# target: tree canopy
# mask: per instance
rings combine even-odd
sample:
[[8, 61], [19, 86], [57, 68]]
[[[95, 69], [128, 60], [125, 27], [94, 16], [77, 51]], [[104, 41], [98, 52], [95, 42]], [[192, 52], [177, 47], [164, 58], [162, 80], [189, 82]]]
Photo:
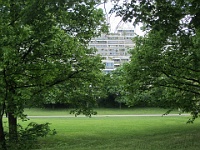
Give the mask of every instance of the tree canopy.
[[0, 122], [0, 142], [4, 144], [1, 145], [6, 149], [4, 132], [2, 119], [4, 114], [8, 114], [9, 134], [10, 141], [16, 141], [17, 137], [17, 117], [24, 117], [23, 112], [25, 106], [30, 103], [35, 104], [39, 103], [42, 99], [34, 99], [35, 95], [46, 90], [50, 90], [60, 84], [67, 86], [78, 83], [78, 81], [84, 85], [84, 81], [88, 84], [95, 84], [99, 79], [100, 69], [102, 66], [100, 57], [94, 55], [94, 49], [88, 49], [88, 43], [91, 38], [107, 30], [107, 28], [102, 10], [95, 7], [101, 2], [99, 1], [93, 1], [77, 0], [73, 1], [59, 0], [4, 0], [0, 2], [0, 57], [0, 89], [1, 93], [0, 98], [0, 111], [1, 115]]
[[116, 5], [114, 11], [126, 21], [133, 21], [134, 26], [139, 23], [143, 23], [143, 29], [146, 33], [145, 36], [135, 38], [134, 41], [136, 45], [131, 52], [132, 56], [131, 64], [125, 68], [128, 75], [127, 80], [128, 87], [132, 99], [143, 98], [148, 98], [154, 96], [154, 101], [161, 104], [163, 106], [174, 108], [180, 108], [184, 111], [193, 113], [194, 118], [198, 117], [198, 113], [200, 109], [199, 105], [200, 91], [200, 49], [199, 51], [200, 43], [200, 26], [199, 22], [200, 16], [200, 1], [196, 0], [152, 0], [154, 1], [146, 0], [133, 0], [129, 3], [125, 3], [121, 5]]

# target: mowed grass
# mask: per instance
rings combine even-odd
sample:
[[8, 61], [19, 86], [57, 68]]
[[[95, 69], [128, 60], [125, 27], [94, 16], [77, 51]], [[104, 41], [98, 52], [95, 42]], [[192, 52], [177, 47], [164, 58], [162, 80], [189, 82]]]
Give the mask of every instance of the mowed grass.
[[[198, 119], [192, 124], [186, 124], [186, 123], [190, 116], [181, 116], [175, 117], [165, 116], [163, 117], [94, 117], [90, 118], [86, 117], [52, 118], [32, 118], [27, 122], [23, 122], [24, 125], [31, 121], [32, 122], [42, 123], [49, 122], [51, 123], [51, 128], [57, 130], [57, 134], [53, 136], [49, 136], [40, 139], [38, 145], [40, 150], [105, 150], [199, 150], [200, 144], [199, 140], [200, 138], [200, 120]], [[153, 113], [151, 110], [152, 114], [156, 114], [158, 113]]]
[[[95, 111], [97, 111], [97, 115], [133, 115], [150, 114], [162, 114], [166, 113], [169, 109], [155, 108], [126, 108], [122, 109], [112, 108], [114, 109], [108, 108], [96, 108]], [[27, 114], [29, 116], [59, 116], [74, 115], [69, 112], [73, 109], [56, 109], [38, 108], [34, 108], [28, 109], [29, 108], [25, 109], [25, 114]], [[180, 112], [178, 110], [174, 110], [170, 113], [177, 114]]]

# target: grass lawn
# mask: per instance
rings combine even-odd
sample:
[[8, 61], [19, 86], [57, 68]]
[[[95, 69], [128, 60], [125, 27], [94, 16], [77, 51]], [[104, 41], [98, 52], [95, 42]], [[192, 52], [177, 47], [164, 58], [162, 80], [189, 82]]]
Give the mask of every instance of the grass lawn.
[[[156, 108], [132, 108], [120, 109], [112, 108], [114, 109], [106, 108], [98, 108], [93, 110], [97, 111], [97, 115], [130, 115], [135, 114], [133, 115], [148, 114], [162, 114], [167, 113], [165, 112], [169, 110], [168, 109]], [[25, 109], [25, 114], [26, 114], [30, 116], [62, 116], [71, 115], [70, 112], [71, 109], [54, 109], [36, 108], [27, 109], [29, 108]], [[177, 110], [170, 112], [173, 113], [177, 114], [180, 112]]]
[[[179, 117], [95, 117], [89, 118], [85, 117], [69, 118], [31, 118], [30, 121], [35, 122], [41, 123], [50, 122], [52, 129], [56, 128], [57, 134], [53, 136], [49, 136], [45, 138], [41, 138], [38, 144], [41, 150], [106, 150], [199, 150], [200, 144], [199, 140], [200, 138], [200, 120], [197, 119], [194, 124], [186, 124], [186, 123], [190, 116], [181, 116]], [[113, 110], [107, 110], [108, 112], [113, 113]], [[139, 111], [138, 112], [145, 112], [145, 115], [147, 110]], [[29, 121], [22, 123], [26, 125]], [[127, 114], [127, 109], [123, 113]], [[154, 113], [151, 111], [154, 115], [157, 111]], [[131, 114], [133, 113], [131, 110]]]

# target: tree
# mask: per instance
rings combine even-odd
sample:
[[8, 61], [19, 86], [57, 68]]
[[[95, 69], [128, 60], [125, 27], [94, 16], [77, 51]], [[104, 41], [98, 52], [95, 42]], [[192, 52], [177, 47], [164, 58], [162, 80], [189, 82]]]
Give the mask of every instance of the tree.
[[126, 71], [128, 75], [127, 82], [129, 91], [134, 99], [146, 93], [148, 95], [154, 95], [157, 100], [161, 102], [164, 106], [168, 106], [174, 108], [180, 108], [184, 111], [193, 113], [193, 118], [198, 117], [200, 96], [199, 88], [200, 90], [200, 53], [199, 49], [200, 43], [200, 26], [199, 22], [200, 16], [200, 1], [196, 0], [184, 0], [186, 1], [178, 0], [156, 0], [152, 1], [142, 0], [141, 1], [133, 0], [129, 3], [125, 3], [120, 6], [115, 5], [115, 9], [118, 15], [122, 16], [124, 21], [134, 21], [134, 25], [140, 22], [143, 23], [143, 28], [146, 32], [146, 35], [142, 37], [137, 36], [134, 40], [136, 44], [132, 51], [132, 58], [130, 66], [127, 66]]
[[109, 74], [105, 74], [104, 76], [104, 80], [103, 84], [102, 93], [105, 93], [105, 95], [100, 99], [99, 104], [102, 105], [104, 106], [102, 107], [117, 107], [121, 108], [122, 104], [125, 104], [127, 100], [127, 93], [125, 89], [126, 89], [125, 78], [125, 73], [124, 68], [125, 67], [121, 66], [120, 67], [113, 71]]
[[34, 99], [34, 96], [46, 90], [51, 90], [58, 84], [68, 85], [72, 80], [87, 81], [95, 80], [96, 76], [93, 75], [100, 73], [101, 62], [101, 58], [94, 55], [94, 49], [87, 49], [89, 40], [94, 36], [96, 36], [107, 29], [102, 9], [97, 9], [96, 6], [101, 1], [95, 1], [75, 0], [77, 1], [53, 0], [5, 0], [0, 2], [0, 48], [0, 89], [1, 93], [0, 100], [0, 141], [3, 149], [6, 149], [5, 137], [3, 125], [3, 115], [7, 113], [9, 128], [9, 139], [12, 143], [18, 139], [17, 128], [17, 118], [19, 117], [24, 118], [23, 111], [26, 104], [31, 103], [37, 104], [42, 99]]
[[[41, 101], [41, 104], [37, 103], [38, 105], [43, 104], [53, 106], [57, 104], [65, 104], [65, 108], [67, 106], [74, 109], [70, 112], [75, 114], [75, 116], [79, 115], [81, 113], [85, 114], [85, 115], [90, 117], [92, 114], [96, 114], [96, 112], [92, 109], [97, 106], [97, 103], [98, 99], [104, 95], [102, 88], [103, 83], [104, 75], [102, 71], [98, 70], [100, 72], [95, 72], [98, 71], [91, 67], [88, 68], [89, 73], [76, 74], [79, 76], [70, 79], [70, 81], [66, 81], [66, 82], [62, 84], [56, 85], [52, 88], [45, 91], [38, 95], [39, 96], [34, 98], [38, 100], [38, 97], [42, 98], [45, 101]], [[99, 68], [103, 67], [101, 63], [99, 67]]]

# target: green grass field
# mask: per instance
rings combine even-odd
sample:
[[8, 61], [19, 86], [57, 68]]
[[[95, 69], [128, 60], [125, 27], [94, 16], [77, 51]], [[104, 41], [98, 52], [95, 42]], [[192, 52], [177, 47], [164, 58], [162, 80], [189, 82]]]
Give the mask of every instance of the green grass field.
[[[134, 115], [147, 114], [162, 114], [167, 113], [165, 112], [169, 110], [168, 109], [156, 108], [132, 108], [120, 109], [112, 108], [114, 109], [106, 108], [98, 108], [93, 110], [97, 111], [97, 115], [129, 115], [136, 114]], [[25, 114], [29, 115], [30, 116], [60, 116], [71, 115], [70, 112], [71, 109], [52, 109], [36, 108], [32, 108], [30, 109], [25, 109]], [[170, 112], [173, 113], [177, 114], [180, 112], [177, 110]]]
[[[198, 150], [200, 146], [200, 141], [199, 143], [200, 135], [200, 120], [198, 119], [192, 124], [186, 124], [186, 123], [190, 116], [184, 116], [172, 117], [166, 116], [164, 117], [94, 117], [90, 118], [86, 117], [53, 118], [31, 118], [31, 120], [22, 124], [26, 124], [30, 121], [40, 123], [50, 122], [52, 129], [56, 128], [57, 134], [53, 136], [48, 136], [45, 138], [41, 138], [37, 144], [40, 146], [40, 150], [108, 150]], [[100, 110], [100, 114], [115, 114], [121, 111], [122, 114], [133, 114], [133, 110], [121, 110], [105, 109], [101, 111]], [[135, 110], [134, 114], [156, 114], [163, 112], [163, 110], [145, 109], [137, 109], [137, 111]], [[29, 110], [31, 113], [31, 115], [43, 112], [41, 115], [46, 114], [47, 115], [54, 114], [60, 115], [67, 112], [63, 110], [60, 113], [59, 110], [50, 111], [40, 111], [34, 112], [36, 110]]]

